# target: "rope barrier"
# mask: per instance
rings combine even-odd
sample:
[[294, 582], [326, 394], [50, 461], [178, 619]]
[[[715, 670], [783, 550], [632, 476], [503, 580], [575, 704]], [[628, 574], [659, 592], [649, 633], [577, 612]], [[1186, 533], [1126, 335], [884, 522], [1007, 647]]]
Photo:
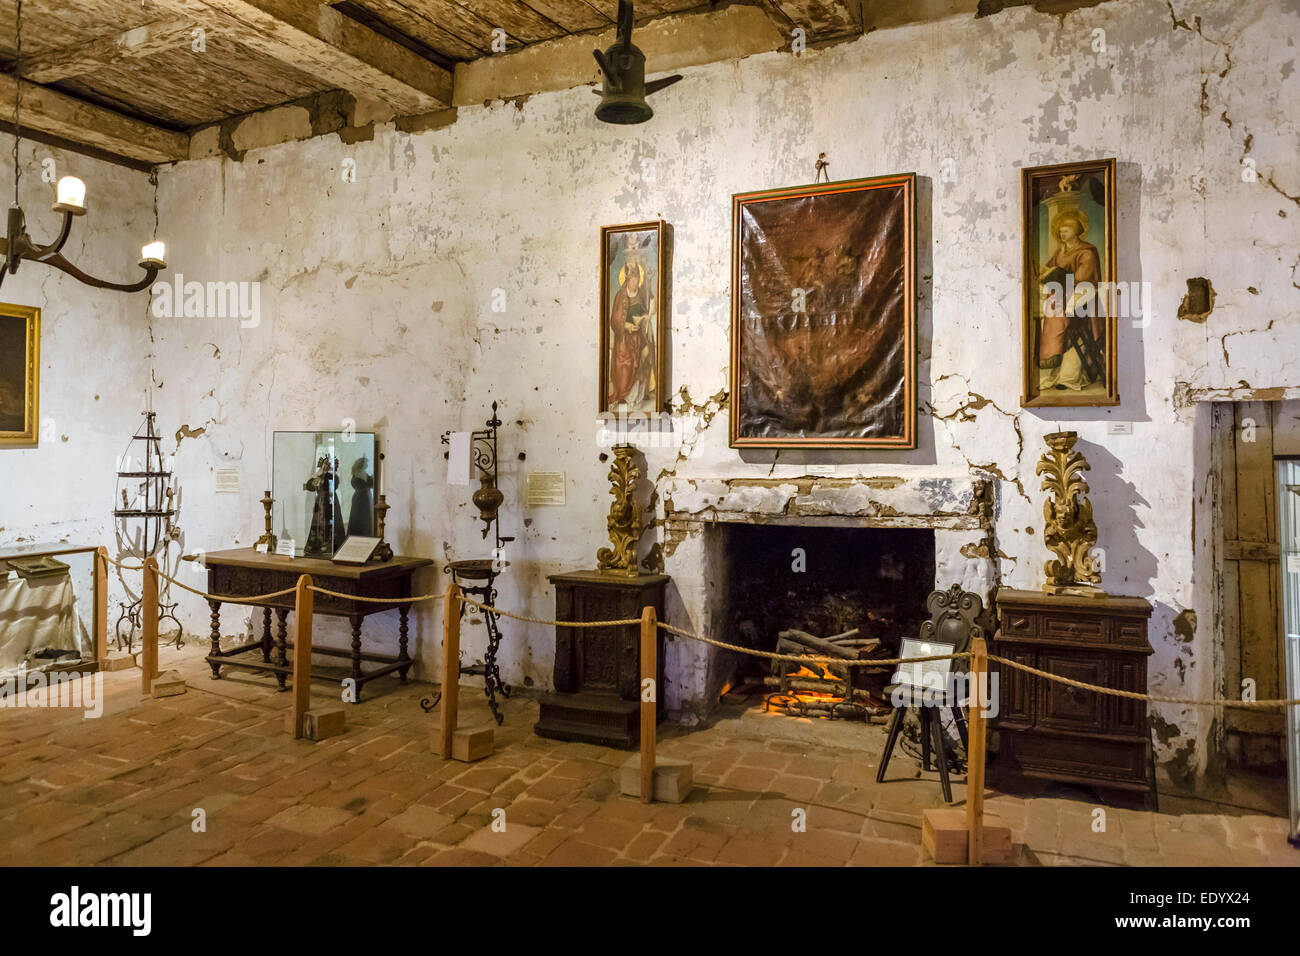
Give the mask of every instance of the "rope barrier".
[[878, 658], [857, 660], [809, 655], [792, 655], [758, 650], [711, 639], [662, 622], [658, 622], [659, 627], [672, 633], [723, 649], [768, 659], [803, 663], [807, 662], [852, 667], [873, 666], [882, 666], [933, 661], [967, 659], [972, 656], [969, 652], [921, 657], [903, 658]]
[[1300, 705], [1300, 699], [1288, 699], [1247, 701], [1222, 698], [1203, 700], [1145, 694], [1104, 687], [1063, 677], [990, 653], [988, 659], [1058, 683], [1102, 694], [1149, 702], [1203, 706], [1235, 707], [1249, 709], [1264, 709]]
[[118, 561], [109, 556], [105, 555], [105, 559], [108, 563], [113, 565], [122, 570], [131, 571], [142, 571], [144, 566], [143, 564], [137, 565], [128, 565]]
[[[1220, 698], [1206, 700], [1139, 693], [1110, 688], [1071, 679], [990, 653], [988, 660], [1064, 685], [1096, 693], [1145, 702], [1197, 706], [1233, 707], [1245, 709], [1267, 709], [1300, 705], [1300, 699], [1283, 699], [1250, 701]], [[843, 667], [878, 667], [935, 661], [970, 659], [970, 652], [907, 658], [875, 658], [859, 660], [812, 655], [796, 655], [758, 650], [709, 638], [662, 621], [656, 621], [658, 627], [672, 634], [729, 651], [770, 660], [803, 664], [810, 663]], [[599, 621], [564, 621], [515, 613], [466, 597], [462, 594], [460, 599], [463, 604], [494, 615], [528, 623], [570, 628], [614, 627], [640, 625], [640, 618]], [[254, 604], [295, 593], [296, 587], [248, 597], [214, 595], [191, 587], [159, 570], [160, 577], [206, 600], [224, 603]], [[312, 585], [309, 589], [317, 593], [343, 600], [380, 604], [402, 605], [442, 599], [445, 594], [431, 594], [397, 598], [368, 597], [338, 592]], [[134, 568], [107, 557], [110, 563], [124, 570], [143, 570], [143, 565]]]
[[390, 598], [368, 597], [332, 591], [312, 585], [308, 589], [320, 594], [343, 599], [368, 603], [408, 604], [426, 601], [443, 599], [445, 594], [436, 594], [422, 595], [400, 598]]

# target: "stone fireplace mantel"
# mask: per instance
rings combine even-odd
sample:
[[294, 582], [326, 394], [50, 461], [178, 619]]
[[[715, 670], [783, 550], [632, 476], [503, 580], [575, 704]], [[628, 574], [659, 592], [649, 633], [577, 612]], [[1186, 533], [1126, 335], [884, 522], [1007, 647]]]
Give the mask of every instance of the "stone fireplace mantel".
[[727, 478], [690, 479], [670, 478], [659, 483], [658, 490], [665, 530], [686, 525], [724, 521], [755, 523], [830, 523], [871, 527], [920, 528], [964, 532], [985, 530], [992, 513], [992, 483], [985, 479], [968, 477], [934, 478], [863, 477], [849, 478], [809, 476], [791, 479]]
[[[929, 530], [934, 533], [934, 588], [946, 589], [954, 584], [986, 597], [994, 585], [997, 571], [990, 556], [989, 530], [996, 510], [996, 482], [967, 475], [934, 477], [856, 477], [806, 476], [795, 478], [666, 478], [657, 483], [664, 570], [673, 577], [667, 616], [670, 623], [727, 641], [729, 635], [717, 632], [727, 626], [720, 613], [727, 582], [728, 555], [723, 537], [711, 529], [737, 524], [772, 524]], [[689, 724], [705, 716], [717, 705], [717, 693], [728, 672], [719, 668], [719, 656], [705, 644], [677, 639], [665, 648], [667, 710]]]

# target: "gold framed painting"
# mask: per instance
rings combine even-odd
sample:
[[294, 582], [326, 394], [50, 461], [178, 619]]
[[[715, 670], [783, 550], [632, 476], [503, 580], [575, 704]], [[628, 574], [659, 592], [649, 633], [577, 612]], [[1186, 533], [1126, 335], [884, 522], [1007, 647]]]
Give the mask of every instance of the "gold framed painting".
[[667, 224], [662, 220], [601, 228], [600, 327], [599, 412], [626, 415], [656, 414], [664, 409], [666, 399], [667, 269]]
[[1096, 406], [1118, 405], [1116, 258], [1116, 160], [1107, 159], [1022, 169], [1023, 251], [1023, 407]]
[[733, 195], [733, 230], [730, 441], [731, 447], [909, 449], [917, 446], [916, 174], [902, 174]]
[[39, 308], [0, 303], [0, 446], [33, 446], [38, 444], [39, 371], [40, 313]]

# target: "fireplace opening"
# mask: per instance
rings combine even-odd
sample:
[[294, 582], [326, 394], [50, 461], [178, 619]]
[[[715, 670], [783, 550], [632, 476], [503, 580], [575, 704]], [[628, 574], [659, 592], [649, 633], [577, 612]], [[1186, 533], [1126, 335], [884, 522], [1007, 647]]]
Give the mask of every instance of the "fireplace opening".
[[[736, 523], [717, 526], [717, 556], [723, 565], [714, 581], [719, 587], [720, 616], [728, 642], [765, 651], [860, 660], [895, 657], [904, 636], [914, 635], [925, 618], [925, 599], [936, 584], [934, 530]], [[883, 692], [893, 669], [888, 667], [800, 665], [741, 654], [730, 654], [732, 671], [721, 687], [726, 701], [744, 700], [798, 716], [862, 718], [890, 707]]]

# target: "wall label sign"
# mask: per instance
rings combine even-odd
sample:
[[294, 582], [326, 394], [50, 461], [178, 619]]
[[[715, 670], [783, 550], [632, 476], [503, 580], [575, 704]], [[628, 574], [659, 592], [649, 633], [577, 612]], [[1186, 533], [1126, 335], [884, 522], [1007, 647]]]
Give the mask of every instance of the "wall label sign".
[[527, 475], [527, 505], [532, 506], [564, 506], [566, 502], [566, 481], [564, 472], [532, 472]]
[[215, 470], [215, 482], [214, 493], [221, 494], [238, 494], [240, 490], [240, 471], [238, 467], [233, 466], [229, 467], [220, 467]]

